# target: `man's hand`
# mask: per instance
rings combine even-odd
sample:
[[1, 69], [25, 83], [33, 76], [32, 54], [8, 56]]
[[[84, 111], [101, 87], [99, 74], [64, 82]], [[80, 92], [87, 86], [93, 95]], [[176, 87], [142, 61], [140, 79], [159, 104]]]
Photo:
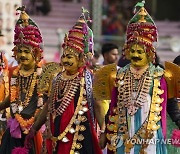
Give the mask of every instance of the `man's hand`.
[[106, 147], [107, 141], [106, 137], [106, 133], [101, 133], [99, 139], [99, 145], [101, 149], [104, 149]]
[[32, 126], [29, 132], [25, 138], [24, 146], [27, 148], [31, 148], [32, 146], [32, 142], [34, 137], [36, 133], [36, 131]]

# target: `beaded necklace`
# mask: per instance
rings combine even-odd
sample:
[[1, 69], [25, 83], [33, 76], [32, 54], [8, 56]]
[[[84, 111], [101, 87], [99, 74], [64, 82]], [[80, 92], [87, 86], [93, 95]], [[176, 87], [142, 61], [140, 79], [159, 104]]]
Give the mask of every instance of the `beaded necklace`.
[[134, 115], [141, 106], [146, 102], [147, 102], [147, 96], [149, 92], [151, 83], [152, 83], [152, 79], [149, 73], [148, 69], [141, 75], [140, 79], [136, 79], [133, 74], [130, 70], [126, 73], [124, 81], [125, 92], [123, 96], [123, 99], [125, 103], [125, 107], [127, 108], [129, 116], [130, 115]]
[[[62, 114], [66, 109], [75, 95], [80, 84], [80, 76], [79, 78], [78, 74], [73, 78], [68, 79], [63, 77], [62, 72], [56, 79], [56, 80], [53, 87], [55, 87], [56, 88], [52, 89], [52, 95], [50, 99], [52, 100], [52, 102], [50, 108], [51, 108], [50, 110], [54, 118], [59, 115], [63, 115]], [[57, 108], [57, 103], [59, 103], [59, 105]]]
[[[14, 114], [16, 119], [19, 123], [24, 134], [26, 134], [28, 133], [30, 128], [34, 122], [34, 117], [39, 111], [39, 107], [42, 107], [38, 105], [38, 104], [42, 98], [42, 96], [41, 94], [37, 94], [39, 95], [38, 99], [37, 108], [34, 115], [30, 119], [26, 119], [21, 116], [20, 112], [24, 110], [23, 109], [27, 107], [31, 99], [35, 89], [38, 79], [38, 73], [37, 75], [38, 69], [31, 74], [29, 75], [31, 76], [24, 77], [20, 75], [19, 70], [20, 67], [18, 67], [14, 70], [13, 75], [11, 78], [10, 95], [11, 109]], [[25, 94], [25, 96], [23, 99], [22, 95]]]
[[[33, 74], [26, 78], [26, 82], [25, 84], [24, 78], [26, 77], [18, 76], [19, 80], [18, 87], [19, 85], [20, 92], [19, 92], [20, 94], [18, 98], [18, 102], [20, 102], [19, 107], [22, 106], [24, 108], [28, 106], [26, 105], [28, 105], [31, 98], [33, 94], [37, 79], [37, 72], [34, 72]], [[25, 96], [24, 102], [22, 96], [23, 93], [26, 93]]]

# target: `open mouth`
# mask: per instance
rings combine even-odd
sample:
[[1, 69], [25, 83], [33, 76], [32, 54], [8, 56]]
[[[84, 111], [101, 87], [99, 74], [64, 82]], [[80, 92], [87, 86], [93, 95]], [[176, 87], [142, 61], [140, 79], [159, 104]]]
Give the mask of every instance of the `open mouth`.
[[131, 59], [135, 62], [141, 61], [142, 59], [138, 57], [134, 57]]
[[21, 62], [25, 62], [27, 60], [25, 59], [21, 59]]
[[72, 66], [74, 64], [67, 63], [63, 63], [64, 66]]
[[23, 62], [29, 60], [25, 58], [21, 58], [19, 59]]

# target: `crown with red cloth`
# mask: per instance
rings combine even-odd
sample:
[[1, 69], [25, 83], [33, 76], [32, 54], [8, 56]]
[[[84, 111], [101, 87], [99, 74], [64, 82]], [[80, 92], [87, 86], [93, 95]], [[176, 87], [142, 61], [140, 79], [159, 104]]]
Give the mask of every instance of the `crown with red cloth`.
[[[73, 26], [71, 30], [69, 30], [69, 33], [65, 35], [64, 42], [62, 46], [64, 50], [68, 50], [76, 54], [83, 53], [87, 59], [88, 58], [90, 57], [94, 54], [93, 47], [94, 43], [93, 42], [93, 33], [91, 29], [89, 27], [87, 23], [90, 21], [89, 17], [89, 13], [86, 9], [82, 8], [82, 13], [75, 25]], [[86, 19], [86, 12], [88, 16], [88, 19]]]
[[20, 16], [20, 17], [17, 22], [15, 28], [14, 32], [15, 32], [14, 38], [14, 42], [13, 42], [15, 46], [24, 45], [30, 46], [35, 48], [39, 50], [40, 52], [44, 52], [43, 51], [41, 47], [42, 42], [43, 42], [41, 34], [39, 29], [35, 22], [31, 19], [30, 19], [29, 15], [25, 12], [25, 6], [21, 6], [23, 7], [19, 7], [17, 10], [21, 11]]
[[135, 10], [137, 7], [141, 7], [140, 8], [129, 22], [127, 27], [126, 36], [126, 42], [123, 48], [124, 55], [128, 58], [129, 56], [129, 48], [134, 44], [138, 44], [144, 46], [146, 52], [151, 61], [154, 61], [155, 57], [155, 50], [154, 43], [157, 42], [158, 39], [157, 28], [153, 20], [144, 7], [145, 1], [141, 1], [143, 2], [138, 2], [135, 7]]

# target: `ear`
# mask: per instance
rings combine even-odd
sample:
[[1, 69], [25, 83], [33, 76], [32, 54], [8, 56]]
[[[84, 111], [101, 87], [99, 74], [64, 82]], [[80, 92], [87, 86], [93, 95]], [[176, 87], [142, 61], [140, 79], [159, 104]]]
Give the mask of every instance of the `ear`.
[[149, 62], [153, 62], [155, 58], [155, 53], [151, 51], [148, 51], [150, 52], [146, 52], [148, 53], [146, 54]]
[[80, 53], [78, 58], [77, 56], [77, 60], [79, 60], [78, 67], [82, 67], [85, 63], [84, 59], [84, 55], [81, 53]]
[[37, 63], [41, 61], [42, 56], [41, 51], [37, 48], [33, 48], [32, 52], [33, 56], [34, 54], [35, 60]]
[[126, 59], [130, 60], [130, 50], [128, 49], [125, 50], [125, 55]]

